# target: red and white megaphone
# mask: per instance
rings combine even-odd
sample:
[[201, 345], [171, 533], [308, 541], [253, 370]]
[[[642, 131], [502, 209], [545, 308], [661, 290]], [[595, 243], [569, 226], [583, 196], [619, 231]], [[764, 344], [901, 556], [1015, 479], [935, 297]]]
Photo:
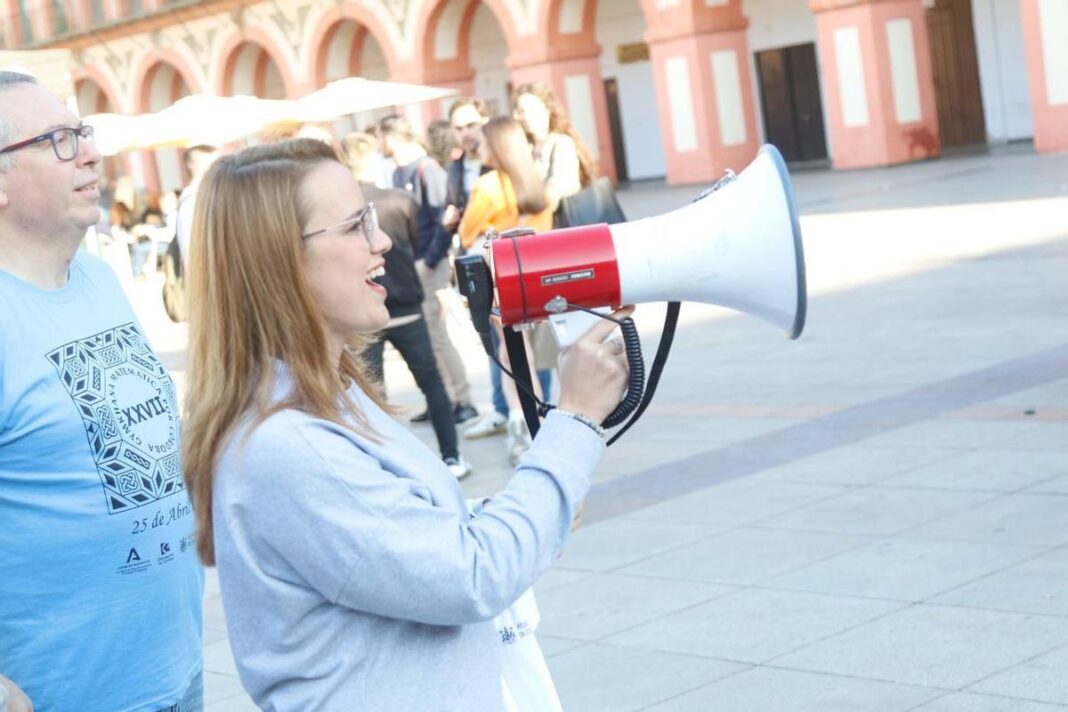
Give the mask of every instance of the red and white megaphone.
[[803, 331], [806, 311], [805, 271], [798, 216], [788, 173], [778, 149], [766, 144], [755, 159], [740, 175], [729, 174], [693, 203], [664, 215], [613, 225], [602, 224], [559, 229], [537, 234], [506, 235], [491, 241], [489, 270], [480, 256], [470, 255], [457, 259], [458, 287], [467, 298], [478, 329], [483, 310], [488, 320], [489, 302], [496, 302], [504, 325], [515, 325], [550, 319], [562, 347], [580, 337], [599, 317], [580, 310], [655, 302], [697, 302], [723, 306], [759, 317], [782, 330], [792, 340]]

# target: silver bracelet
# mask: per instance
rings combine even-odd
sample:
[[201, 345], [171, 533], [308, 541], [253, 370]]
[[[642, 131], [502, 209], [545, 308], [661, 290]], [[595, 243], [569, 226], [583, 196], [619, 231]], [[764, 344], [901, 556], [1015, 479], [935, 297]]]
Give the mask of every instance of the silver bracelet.
[[605, 429], [591, 420], [591, 419], [583, 414], [565, 410], [558, 408], [554, 408], [552, 412], [555, 412], [575, 420], [585, 425], [594, 431], [597, 435], [603, 439], [606, 435]]

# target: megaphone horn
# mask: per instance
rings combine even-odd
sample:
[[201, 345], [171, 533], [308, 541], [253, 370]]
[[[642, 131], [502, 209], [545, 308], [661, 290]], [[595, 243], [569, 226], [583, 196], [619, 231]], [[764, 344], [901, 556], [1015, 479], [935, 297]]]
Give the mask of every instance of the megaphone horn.
[[803, 331], [806, 311], [805, 273], [800, 228], [788, 172], [778, 150], [767, 144], [741, 174], [689, 205], [663, 215], [609, 226], [604, 224], [561, 229], [491, 242], [492, 268], [502, 320], [506, 325], [547, 319], [554, 311], [553, 304], [593, 308], [654, 302], [697, 302], [723, 306], [757, 316], [781, 329], [793, 340]]

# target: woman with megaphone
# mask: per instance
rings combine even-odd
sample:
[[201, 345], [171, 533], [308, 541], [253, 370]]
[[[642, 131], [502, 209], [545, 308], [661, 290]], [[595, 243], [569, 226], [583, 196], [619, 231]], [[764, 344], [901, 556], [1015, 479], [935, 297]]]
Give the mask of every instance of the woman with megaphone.
[[560, 406], [549, 416], [505, 489], [470, 513], [459, 484], [437, 456], [397, 421], [356, 355], [388, 320], [384, 289], [376, 283], [391, 240], [378, 228], [374, 207], [328, 145], [309, 138], [253, 147], [217, 160], [198, 192], [191, 256], [189, 376], [182, 438], [185, 476], [195, 510], [197, 550], [206, 565], [217, 565], [232, 649], [242, 683], [260, 708], [291, 710], [472, 710], [503, 712], [502, 661], [507, 655], [493, 620], [539, 578], [560, 553], [604, 447], [598, 425], [620, 401], [628, 369], [622, 349], [610, 339], [614, 323], [604, 321], [562, 354]]

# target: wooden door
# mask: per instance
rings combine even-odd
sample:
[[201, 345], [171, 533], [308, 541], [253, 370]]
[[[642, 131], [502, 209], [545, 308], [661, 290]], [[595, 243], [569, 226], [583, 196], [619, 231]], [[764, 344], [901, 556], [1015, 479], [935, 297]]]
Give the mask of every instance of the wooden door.
[[617, 80], [613, 78], [604, 79], [604, 85], [610, 132], [615, 164], [617, 182], [625, 182], [629, 181], [624, 138], [623, 134]]
[[943, 146], [971, 145], [987, 142], [973, 23], [971, 0], [938, 0], [926, 12], [927, 23], [941, 139]]
[[766, 140], [777, 146], [788, 162], [822, 160], [828, 157], [815, 47], [812, 43], [758, 52], [756, 62], [760, 86]]

